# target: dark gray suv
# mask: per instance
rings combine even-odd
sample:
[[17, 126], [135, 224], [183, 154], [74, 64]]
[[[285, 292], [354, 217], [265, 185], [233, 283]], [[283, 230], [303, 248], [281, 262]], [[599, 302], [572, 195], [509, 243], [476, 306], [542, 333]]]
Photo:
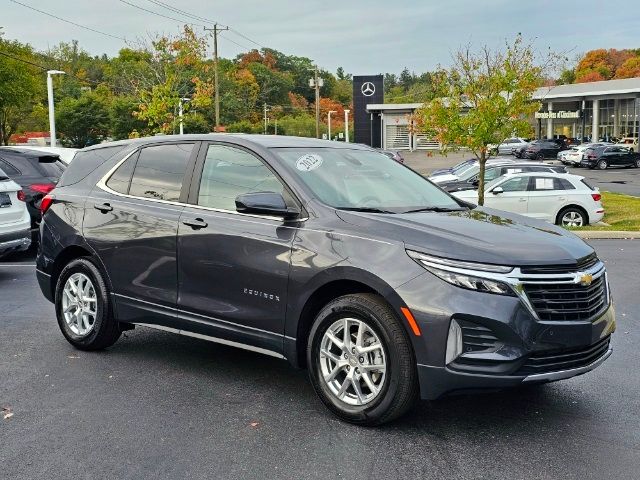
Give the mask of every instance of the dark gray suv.
[[379, 424], [402, 415], [418, 398], [433, 399], [447, 394], [546, 382], [576, 376], [595, 368], [611, 354], [610, 337], [616, 325], [605, 269], [590, 246], [568, 231], [540, 221], [464, 204], [405, 166], [368, 147], [292, 137], [238, 135], [196, 135], [136, 139], [91, 147], [80, 151], [56, 187], [42, 202], [43, 218], [36, 273], [44, 295], [54, 303], [59, 326], [65, 338], [79, 349], [96, 350], [111, 346], [124, 331], [141, 325], [243, 348], [284, 359], [298, 367], [307, 367], [314, 389], [327, 407], [342, 419], [359, 424]]

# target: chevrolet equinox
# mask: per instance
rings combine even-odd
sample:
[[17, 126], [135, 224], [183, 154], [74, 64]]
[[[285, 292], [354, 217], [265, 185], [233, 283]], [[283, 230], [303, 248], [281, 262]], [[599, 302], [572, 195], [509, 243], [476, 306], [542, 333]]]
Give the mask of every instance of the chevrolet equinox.
[[211, 134], [145, 138], [98, 145], [80, 151], [57, 185], [42, 201], [41, 241], [37, 258], [37, 277], [43, 294], [54, 303], [58, 324], [65, 338], [78, 349], [97, 350], [112, 346], [124, 331], [142, 325], [250, 350], [288, 360], [294, 366], [307, 368], [311, 383], [323, 403], [342, 420], [365, 425], [380, 424], [402, 415], [418, 398], [435, 399], [443, 395], [560, 380], [588, 372], [608, 358], [615, 321], [605, 267], [591, 247], [569, 231], [541, 221], [467, 204], [453, 197], [407, 167], [370, 148], [352, 144], [291, 137]]

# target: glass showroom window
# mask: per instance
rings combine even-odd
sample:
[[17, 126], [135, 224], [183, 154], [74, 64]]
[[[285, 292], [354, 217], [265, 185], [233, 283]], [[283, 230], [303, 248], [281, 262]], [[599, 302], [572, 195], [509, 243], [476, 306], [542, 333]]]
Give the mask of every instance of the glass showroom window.
[[632, 99], [623, 99], [619, 101], [619, 117], [618, 115], [620, 137], [637, 137], [638, 133], [638, 115], [639, 111], [638, 106], [638, 99]]
[[599, 134], [600, 138], [608, 139], [613, 136], [614, 129], [615, 115], [615, 101], [612, 99], [608, 100], [600, 100], [600, 105], [599, 120], [600, 124], [599, 129]]

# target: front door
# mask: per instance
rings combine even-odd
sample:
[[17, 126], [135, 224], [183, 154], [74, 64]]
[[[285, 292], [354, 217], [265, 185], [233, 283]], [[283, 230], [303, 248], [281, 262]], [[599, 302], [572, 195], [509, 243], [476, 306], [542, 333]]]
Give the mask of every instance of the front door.
[[282, 351], [291, 250], [296, 229], [279, 218], [237, 213], [235, 205], [236, 196], [251, 192], [274, 192], [283, 194], [287, 201], [293, 201], [281, 181], [260, 157], [240, 147], [219, 143], [212, 143], [201, 149], [187, 206], [182, 213], [179, 225], [178, 256], [179, 260], [178, 276], [179, 282], [178, 313], [185, 329], [205, 335], [258, 348], [265, 353]]
[[529, 177], [514, 177], [506, 180], [496, 187], [500, 187], [503, 191], [499, 193], [494, 193], [493, 189], [485, 193], [485, 206], [493, 208], [521, 214], [526, 214], [528, 209], [528, 191]]

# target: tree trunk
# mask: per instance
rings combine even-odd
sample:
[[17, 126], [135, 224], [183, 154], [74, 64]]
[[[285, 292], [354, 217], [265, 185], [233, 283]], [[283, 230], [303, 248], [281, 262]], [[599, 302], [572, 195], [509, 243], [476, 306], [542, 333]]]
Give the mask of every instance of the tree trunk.
[[480, 152], [479, 164], [478, 185], [478, 204], [482, 207], [484, 204], [484, 197], [485, 175], [485, 167], [487, 158], [486, 157], [486, 148], [482, 148]]

